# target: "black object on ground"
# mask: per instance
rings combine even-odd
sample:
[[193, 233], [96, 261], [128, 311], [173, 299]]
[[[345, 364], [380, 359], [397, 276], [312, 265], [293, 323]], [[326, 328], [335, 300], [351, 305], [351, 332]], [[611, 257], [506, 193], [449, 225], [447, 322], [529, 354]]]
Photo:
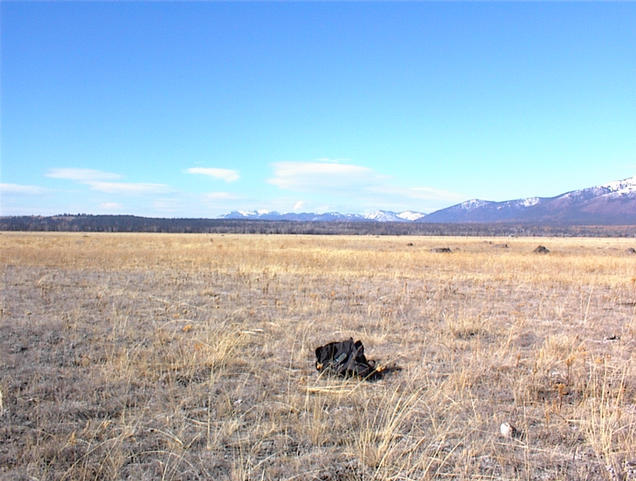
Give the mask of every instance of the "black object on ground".
[[364, 353], [364, 347], [361, 341], [354, 342], [352, 337], [347, 340], [339, 342], [332, 342], [320, 347], [316, 348], [315, 352], [316, 356], [316, 367], [318, 371], [340, 376], [345, 377], [358, 377], [369, 380], [375, 380], [380, 378], [388, 372], [399, 370], [398, 366], [388, 367], [378, 366], [375, 361], [367, 359]]

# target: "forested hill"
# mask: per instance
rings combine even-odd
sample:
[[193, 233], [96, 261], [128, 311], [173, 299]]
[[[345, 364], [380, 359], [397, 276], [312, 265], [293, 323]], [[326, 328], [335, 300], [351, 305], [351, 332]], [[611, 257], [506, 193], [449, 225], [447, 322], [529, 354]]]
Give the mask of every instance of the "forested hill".
[[140, 232], [173, 233], [242, 233], [265, 234], [317, 234], [384, 235], [461, 235], [484, 236], [584, 236], [607, 237], [636, 237], [636, 226], [598, 226], [576, 225], [482, 223], [424, 223], [402, 222], [336, 222], [241, 220], [228, 219], [152, 218], [127, 215], [65, 215], [52, 216], [22, 216], [0, 217], [0, 231], [58, 231], [81, 232]]

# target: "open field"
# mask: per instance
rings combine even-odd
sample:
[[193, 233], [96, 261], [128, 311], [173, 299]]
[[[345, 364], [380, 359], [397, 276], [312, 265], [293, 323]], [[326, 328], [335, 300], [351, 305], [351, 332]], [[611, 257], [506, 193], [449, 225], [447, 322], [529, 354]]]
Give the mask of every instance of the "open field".
[[[627, 251], [636, 245], [635, 239], [286, 236], [2, 233], [0, 239], [2, 273], [0, 333], [0, 479], [77, 480], [405, 480], [409, 479], [636, 480], [636, 255]], [[403, 367], [376, 383], [320, 377], [314, 367], [314, 349], [321, 344], [350, 337], [363, 340], [369, 358]], [[520, 433], [508, 438], [499, 434], [501, 422], [510, 422]], [[532, 253], [539, 243], [551, 249], [546, 255]], [[451, 254], [431, 252], [435, 247], [451, 247]]]

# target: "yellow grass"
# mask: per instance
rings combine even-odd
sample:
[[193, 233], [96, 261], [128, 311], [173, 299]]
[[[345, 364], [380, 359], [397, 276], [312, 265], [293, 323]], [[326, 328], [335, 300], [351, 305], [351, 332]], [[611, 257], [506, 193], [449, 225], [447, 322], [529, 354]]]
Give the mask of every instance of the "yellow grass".
[[[2, 233], [0, 237], [2, 280], [0, 344], [0, 479], [77, 479], [361, 480], [436, 479], [631, 479], [636, 449], [636, 384], [633, 365], [636, 342], [636, 257], [626, 250], [636, 245], [633, 239], [204, 235]], [[313, 351], [319, 345], [351, 336], [364, 342], [368, 357], [403, 368], [376, 382], [334, 379], [315, 372]], [[521, 435], [504, 439], [498, 430], [502, 422], [511, 422]], [[539, 243], [551, 249], [547, 256], [532, 253]], [[451, 247], [452, 254], [431, 252], [435, 247]]]

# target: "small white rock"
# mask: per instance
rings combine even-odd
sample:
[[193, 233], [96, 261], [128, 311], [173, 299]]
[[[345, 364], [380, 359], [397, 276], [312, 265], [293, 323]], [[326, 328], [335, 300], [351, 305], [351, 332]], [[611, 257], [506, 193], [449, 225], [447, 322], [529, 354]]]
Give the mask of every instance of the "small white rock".
[[500, 425], [500, 432], [503, 437], [511, 438], [516, 436], [518, 432], [517, 429], [508, 422], [505, 422]]

